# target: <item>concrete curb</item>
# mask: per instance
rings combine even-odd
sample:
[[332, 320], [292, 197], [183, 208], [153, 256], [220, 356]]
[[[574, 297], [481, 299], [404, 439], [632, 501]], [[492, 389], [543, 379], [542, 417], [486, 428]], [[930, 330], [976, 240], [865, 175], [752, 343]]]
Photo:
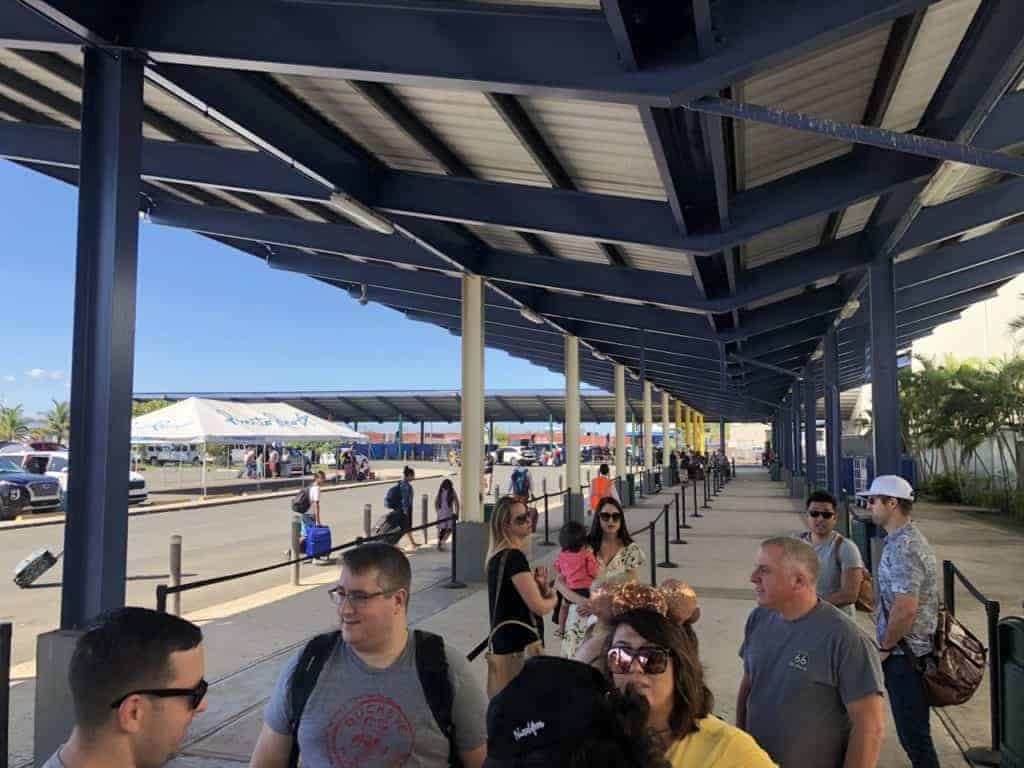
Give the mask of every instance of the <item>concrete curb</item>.
[[[129, 509], [129, 517], [159, 514], [167, 512], [230, 505], [292, 496], [297, 491], [295, 487], [288, 490], [219, 498], [210, 498], [199, 501], [180, 502], [148, 507], [135, 507]], [[0, 523], [0, 531], [64, 524], [66, 518], [62, 515], [30, 520], [18, 520]], [[397, 477], [384, 480], [376, 480], [346, 485], [328, 485], [322, 487], [322, 492], [330, 492], [384, 485], [390, 485], [396, 482]], [[427, 480], [454, 476], [454, 472], [440, 472], [418, 476], [416, 480]]]

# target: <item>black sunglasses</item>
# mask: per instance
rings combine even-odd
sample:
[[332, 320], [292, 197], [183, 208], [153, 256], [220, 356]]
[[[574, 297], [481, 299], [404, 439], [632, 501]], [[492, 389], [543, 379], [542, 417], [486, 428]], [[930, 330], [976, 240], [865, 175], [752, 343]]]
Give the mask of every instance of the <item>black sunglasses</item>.
[[835, 512], [830, 512], [814, 510], [809, 510], [807, 514], [813, 518], [818, 518], [819, 516], [827, 520], [835, 517]]
[[518, 524], [523, 524], [529, 520], [529, 513], [525, 513], [520, 515], [514, 516], [512, 519], [513, 523]]
[[666, 671], [671, 652], [667, 649], [654, 646], [645, 646], [635, 650], [625, 647], [612, 647], [607, 654], [607, 660], [610, 671], [615, 674], [629, 674], [635, 659], [643, 674], [661, 674]]
[[128, 698], [134, 695], [146, 695], [161, 698], [190, 697], [190, 707], [193, 711], [198, 708], [206, 695], [209, 685], [205, 679], [201, 679], [195, 687], [190, 689], [180, 688], [156, 689], [148, 689], [138, 690], [127, 693], [112, 703], [110, 708], [117, 709]]
[[612, 513], [602, 512], [599, 515], [600, 519], [605, 522], [614, 521], [618, 521], [622, 519], [622, 514], [617, 512]]

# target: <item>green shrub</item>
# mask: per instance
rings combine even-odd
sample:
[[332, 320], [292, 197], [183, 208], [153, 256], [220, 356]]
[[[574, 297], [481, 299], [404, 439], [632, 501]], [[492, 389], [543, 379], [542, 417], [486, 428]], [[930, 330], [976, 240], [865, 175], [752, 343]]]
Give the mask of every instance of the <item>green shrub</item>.
[[963, 503], [964, 500], [962, 496], [960, 486], [955, 477], [949, 474], [940, 473], [932, 476], [928, 481], [921, 486], [920, 490], [924, 496], [936, 502], [955, 503]]

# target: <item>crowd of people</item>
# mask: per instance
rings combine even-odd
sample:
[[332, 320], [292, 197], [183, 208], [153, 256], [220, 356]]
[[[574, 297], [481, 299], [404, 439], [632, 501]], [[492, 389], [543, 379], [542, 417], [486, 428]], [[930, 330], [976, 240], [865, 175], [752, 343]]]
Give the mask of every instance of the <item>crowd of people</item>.
[[[299, 764], [313, 768], [345, 766], [545, 766], [713, 768], [867, 768], [877, 765], [884, 731], [884, 695], [888, 694], [901, 744], [915, 768], [937, 767], [918, 659], [930, 651], [938, 604], [935, 555], [911, 519], [913, 492], [903, 479], [884, 475], [868, 490], [868, 506], [876, 523], [888, 532], [876, 574], [876, 637], [861, 632], [848, 612], [864, 598], [865, 569], [858, 553], [835, 531], [836, 501], [824, 492], [813, 493], [806, 504], [806, 533], [761, 541], [749, 576], [757, 604], [747, 619], [738, 653], [743, 674], [737, 695], [735, 725], [716, 717], [694, 626], [702, 616], [696, 592], [683, 582], [669, 581], [656, 588], [637, 581], [646, 553], [630, 538], [626, 512], [611, 494], [596, 499], [591, 527], [565, 526], [553, 573], [527, 560], [531, 518], [521, 496], [500, 498], [489, 519], [487, 690], [475, 681], [466, 658], [438, 635], [408, 628], [411, 562], [397, 546], [374, 541], [343, 552], [339, 580], [326, 591], [337, 612], [337, 630], [313, 638], [285, 664], [272, 691], [250, 765], [254, 768], [290, 768]], [[193, 716], [207, 707], [201, 630], [183, 619], [138, 608], [125, 608], [105, 616], [79, 639], [68, 677], [78, 720], [73, 732], [44, 768], [160, 766], [174, 754]], [[434, 500], [437, 512], [456, 512], [459, 504], [449, 483]], [[545, 621], [549, 615], [562, 628], [559, 644], [545, 652]]]

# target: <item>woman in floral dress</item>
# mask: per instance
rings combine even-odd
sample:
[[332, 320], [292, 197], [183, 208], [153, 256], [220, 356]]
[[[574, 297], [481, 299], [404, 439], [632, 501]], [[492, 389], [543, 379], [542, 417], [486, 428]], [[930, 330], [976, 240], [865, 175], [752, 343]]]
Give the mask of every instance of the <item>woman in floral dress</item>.
[[[628, 531], [623, 510], [618, 501], [609, 497], [601, 500], [594, 516], [588, 544], [593, 550], [601, 567], [591, 589], [592, 595], [604, 586], [619, 583], [636, 581], [639, 568], [645, 563], [645, 555], [640, 546], [633, 541]], [[589, 662], [601, 654], [607, 629], [592, 616], [589, 601], [559, 582], [556, 586], [566, 600], [571, 603], [561, 647], [562, 656]]]

